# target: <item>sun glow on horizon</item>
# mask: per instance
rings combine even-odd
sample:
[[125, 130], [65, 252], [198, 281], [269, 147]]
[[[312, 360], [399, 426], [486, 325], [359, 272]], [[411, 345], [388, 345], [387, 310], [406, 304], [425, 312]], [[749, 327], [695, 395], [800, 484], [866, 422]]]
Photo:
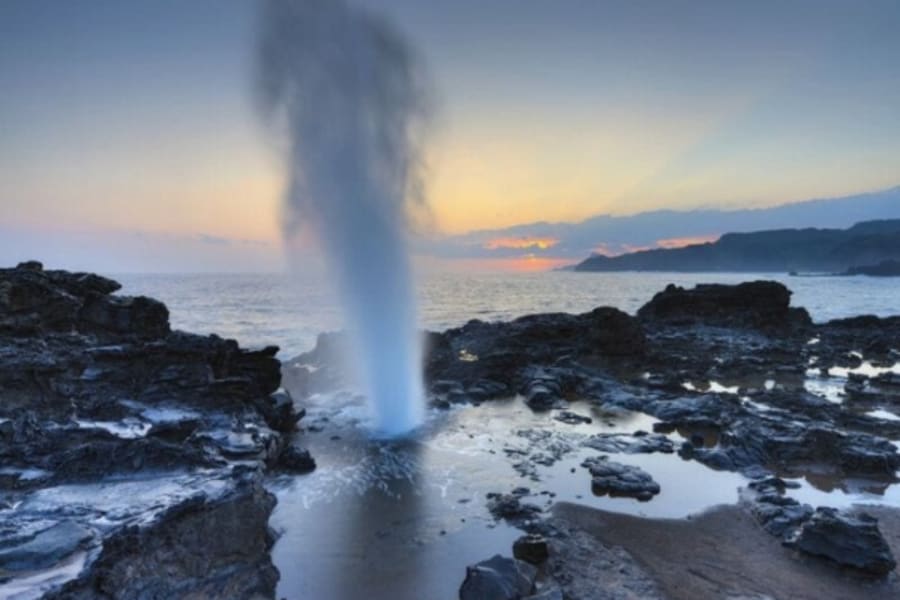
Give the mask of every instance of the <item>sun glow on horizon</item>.
[[518, 238], [512, 237], [503, 237], [490, 240], [484, 243], [483, 248], [488, 250], [507, 249], [534, 249], [544, 250], [552, 248], [558, 244], [559, 240], [555, 238], [543, 237], [522, 237]]

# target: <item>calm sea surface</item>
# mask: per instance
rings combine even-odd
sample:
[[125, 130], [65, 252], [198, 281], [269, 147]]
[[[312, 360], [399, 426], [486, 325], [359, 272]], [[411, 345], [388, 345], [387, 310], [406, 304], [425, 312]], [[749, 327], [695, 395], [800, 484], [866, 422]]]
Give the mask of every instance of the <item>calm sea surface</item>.
[[[785, 283], [794, 293], [792, 304], [806, 307], [817, 321], [860, 314], [900, 315], [900, 278], [836, 277], [792, 277], [785, 275], [761, 274], [593, 273], [547, 272], [543, 273], [435, 274], [422, 277], [419, 283], [420, 309], [419, 319], [423, 327], [439, 330], [463, 324], [470, 319], [503, 320], [539, 311], [584, 312], [603, 305], [614, 306], [632, 314], [669, 283], [687, 286], [708, 282], [735, 283], [757, 279], [774, 279]], [[292, 357], [313, 347], [317, 333], [342, 328], [339, 308], [325, 281], [311, 276], [298, 280], [275, 274], [204, 274], [200, 275], [114, 275], [124, 286], [123, 293], [156, 297], [169, 305], [173, 327], [197, 333], [215, 333], [236, 339], [248, 346], [278, 344], [283, 358]]]

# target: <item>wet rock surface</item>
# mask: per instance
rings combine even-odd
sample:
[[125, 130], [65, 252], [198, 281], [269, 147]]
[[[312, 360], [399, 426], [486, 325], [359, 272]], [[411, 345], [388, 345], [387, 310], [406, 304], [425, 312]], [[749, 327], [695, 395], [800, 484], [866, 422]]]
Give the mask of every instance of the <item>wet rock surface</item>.
[[502, 519], [520, 524], [534, 518], [540, 514], [543, 509], [535, 504], [522, 501], [522, 497], [528, 494], [529, 490], [523, 488], [508, 494], [504, 494], [492, 492], [487, 495], [488, 506], [488, 510], [492, 516], [497, 519]]
[[515, 559], [496, 555], [490, 559], [481, 562], [468, 568], [465, 579], [460, 589], [459, 600], [520, 600], [531, 595], [537, 571], [531, 564]]
[[[833, 569], [836, 563], [875, 576], [891, 572], [890, 544], [878, 524], [852, 512], [824, 511], [794, 499], [792, 479], [803, 477], [838, 490], [853, 485], [882, 492], [897, 481], [900, 398], [900, 320], [865, 317], [815, 324], [789, 304], [790, 293], [777, 283], [757, 282], [745, 285], [666, 289], [634, 317], [607, 307], [580, 315], [534, 315], [506, 323], [470, 322], [461, 327], [427, 335], [426, 380], [430, 404], [447, 410], [514, 398], [523, 411], [555, 425], [506, 428], [491, 449], [535, 489], [491, 494], [484, 502], [490, 528], [510, 524], [542, 536], [508, 549], [515, 555], [474, 571], [465, 593], [514, 593], [527, 598], [657, 598], [665, 594], [633, 557], [640, 547], [619, 548], [550, 513], [555, 496], [552, 486], [537, 486], [550, 468], [565, 460], [565, 474], [598, 494], [658, 503], [667, 483], [654, 459], [684, 461], [708, 470], [737, 472], [750, 482], [739, 512], [789, 559], [794, 553]], [[152, 590], [151, 597], [274, 597], [277, 576], [268, 553], [273, 539], [267, 523], [273, 500], [261, 483], [264, 471], [299, 475], [315, 468], [315, 458], [292, 438], [298, 427], [339, 446], [343, 443], [324, 414], [305, 422], [291, 395], [280, 389], [282, 367], [273, 348], [246, 350], [229, 340], [169, 330], [166, 307], [152, 300], [113, 296], [119, 285], [103, 277], [44, 270], [37, 263], [0, 271], [0, 586], [15, 582], [21, 572], [60, 571], [37, 591], [51, 598], [140, 597], [140, 590]], [[340, 335], [322, 335], [315, 350], [286, 364], [285, 381], [299, 401], [341, 387]], [[629, 430], [613, 429], [604, 414], [635, 413], [647, 419]], [[529, 589], [506, 586], [532, 564]], [[769, 593], [735, 583], [732, 596]], [[693, 586], [715, 595], [724, 588]], [[868, 557], [853, 563], [851, 553]], [[797, 551], [780, 547], [786, 539]]]
[[890, 549], [879, 529], [877, 519], [865, 513], [851, 515], [829, 508], [819, 508], [785, 541], [786, 545], [812, 555], [825, 557], [840, 565], [850, 567], [875, 576], [883, 576], [894, 570], [896, 562]]
[[47, 270], [34, 261], [0, 272], [0, 586], [17, 586], [17, 577], [47, 571], [47, 577], [27, 591], [27, 597], [72, 598], [204, 597], [272, 598], [278, 577], [269, 554], [274, 539], [267, 522], [276, 501], [263, 487], [262, 472], [274, 463], [298, 473], [315, 467], [311, 457], [288, 440], [302, 414], [280, 387], [281, 369], [274, 347], [247, 351], [231, 340], [170, 330], [166, 306], [152, 298], [115, 296], [120, 284], [98, 275]]
[[591, 482], [592, 489], [596, 495], [607, 494], [614, 497], [632, 497], [643, 501], [647, 501], [660, 492], [660, 485], [655, 482], [650, 474], [637, 467], [626, 465], [608, 460], [608, 457], [603, 456], [588, 459], [581, 465], [588, 469], [592, 477]]
[[49, 599], [134, 598], [152, 597], [163, 598], [195, 597], [208, 598], [273, 598], [278, 574], [268, 555], [275, 538], [268, 526], [268, 520], [275, 503], [274, 496], [263, 488], [257, 476], [251, 474], [236, 477], [236, 484], [217, 496], [197, 495], [156, 515], [149, 524], [121, 527], [105, 539], [97, 557], [79, 577], [45, 596]]
[[[541, 468], [587, 448], [611, 455], [677, 452], [680, 459], [698, 462], [713, 470], [738, 472], [752, 481], [743, 507], [768, 534], [811, 558], [861, 574], [881, 576], [895, 569], [889, 546], [877, 523], [850, 511], [816, 508], [791, 497], [797, 484], [781, 478], [805, 477], [841, 489], [853, 484], [880, 493], [898, 482], [900, 426], [900, 318], [861, 317], [813, 324], [806, 311], [790, 306], [790, 291], [775, 282], [754, 282], [735, 286], [701, 286], [687, 290], [670, 285], [633, 317], [620, 318], [643, 334], [630, 334], [626, 352], [612, 352], [612, 345], [591, 345], [567, 338], [540, 337], [522, 323], [488, 324], [477, 322], [433, 336], [437, 340], [428, 361], [431, 382], [457, 381], [453, 403], [466, 401], [466, 378], [488, 378], [515, 392], [533, 411], [559, 410], [551, 415], [573, 426], [570, 433], [534, 429], [517, 432], [529, 445], [509, 444], [505, 450], [518, 473], [539, 481]], [[581, 464], [590, 471], [595, 493], [625, 494], [646, 501], [661, 491], [652, 473], [600, 456], [590, 456]], [[636, 411], [657, 419], [652, 432], [585, 434], [578, 428], [587, 423], [569, 408], [578, 401], [603, 409]], [[524, 348], [516, 337], [523, 328], [529, 332], [530, 345]], [[584, 319], [582, 339], [589, 339], [592, 320]], [[537, 317], [524, 321], [530, 326], [543, 320]], [[485, 402], [483, 395], [468, 401]]]
[[515, 558], [535, 565], [539, 565], [546, 561], [549, 555], [549, 552], [547, 540], [540, 534], [532, 533], [521, 537], [514, 542], [513, 549], [513, 554]]

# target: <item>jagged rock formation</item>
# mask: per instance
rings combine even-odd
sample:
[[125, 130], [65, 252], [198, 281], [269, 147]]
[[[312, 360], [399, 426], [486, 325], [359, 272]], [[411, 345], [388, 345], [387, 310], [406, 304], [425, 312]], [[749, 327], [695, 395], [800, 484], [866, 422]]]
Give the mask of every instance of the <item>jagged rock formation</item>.
[[34, 261], [0, 271], [0, 504], [0, 577], [14, 587], [18, 573], [49, 572], [42, 589], [52, 598], [218, 597], [273, 598], [278, 576], [268, 553], [274, 539], [267, 522], [275, 500], [262, 486], [261, 470], [282, 463], [290, 470], [308, 470], [315, 465], [308, 453], [291, 445], [287, 437], [301, 416], [289, 395], [278, 391], [282, 371], [274, 347], [246, 351], [231, 340], [170, 330], [167, 307], [152, 298], [118, 296], [119, 283], [96, 275], [47, 270]]

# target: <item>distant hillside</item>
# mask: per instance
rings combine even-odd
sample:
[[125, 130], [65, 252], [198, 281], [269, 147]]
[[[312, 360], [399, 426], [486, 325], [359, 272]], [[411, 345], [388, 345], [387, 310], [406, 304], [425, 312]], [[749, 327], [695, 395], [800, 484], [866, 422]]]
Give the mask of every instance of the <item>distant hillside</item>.
[[722, 271], [745, 272], [843, 272], [855, 267], [900, 259], [900, 219], [862, 222], [848, 229], [786, 229], [745, 233], [727, 233], [715, 242], [688, 246], [675, 249], [654, 249], [611, 257], [594, 255], [577, 265], [575, 271], [664, 271], [687, 272]]
[[602, 248], [604, 254], [632, 253], [635, 248], [670, 248], [692, 239], [697, 243], [730, 232], [740, 233], [788, 228], [844, 228], [855, 222], [891, 219], [900, 219], [900, 186], [882, 191], [843, 197], [802, 201], [764, 208], [673, 210], [658, 210], [628, 215], [597, 215], [579, 222], [566, 223], [538, 222], [497, 229], [483, 230], [439, 238], [422, 237], [415, 240], [417, 253], [444, 258], [520, 258], [523, 254], [579, 260]]

